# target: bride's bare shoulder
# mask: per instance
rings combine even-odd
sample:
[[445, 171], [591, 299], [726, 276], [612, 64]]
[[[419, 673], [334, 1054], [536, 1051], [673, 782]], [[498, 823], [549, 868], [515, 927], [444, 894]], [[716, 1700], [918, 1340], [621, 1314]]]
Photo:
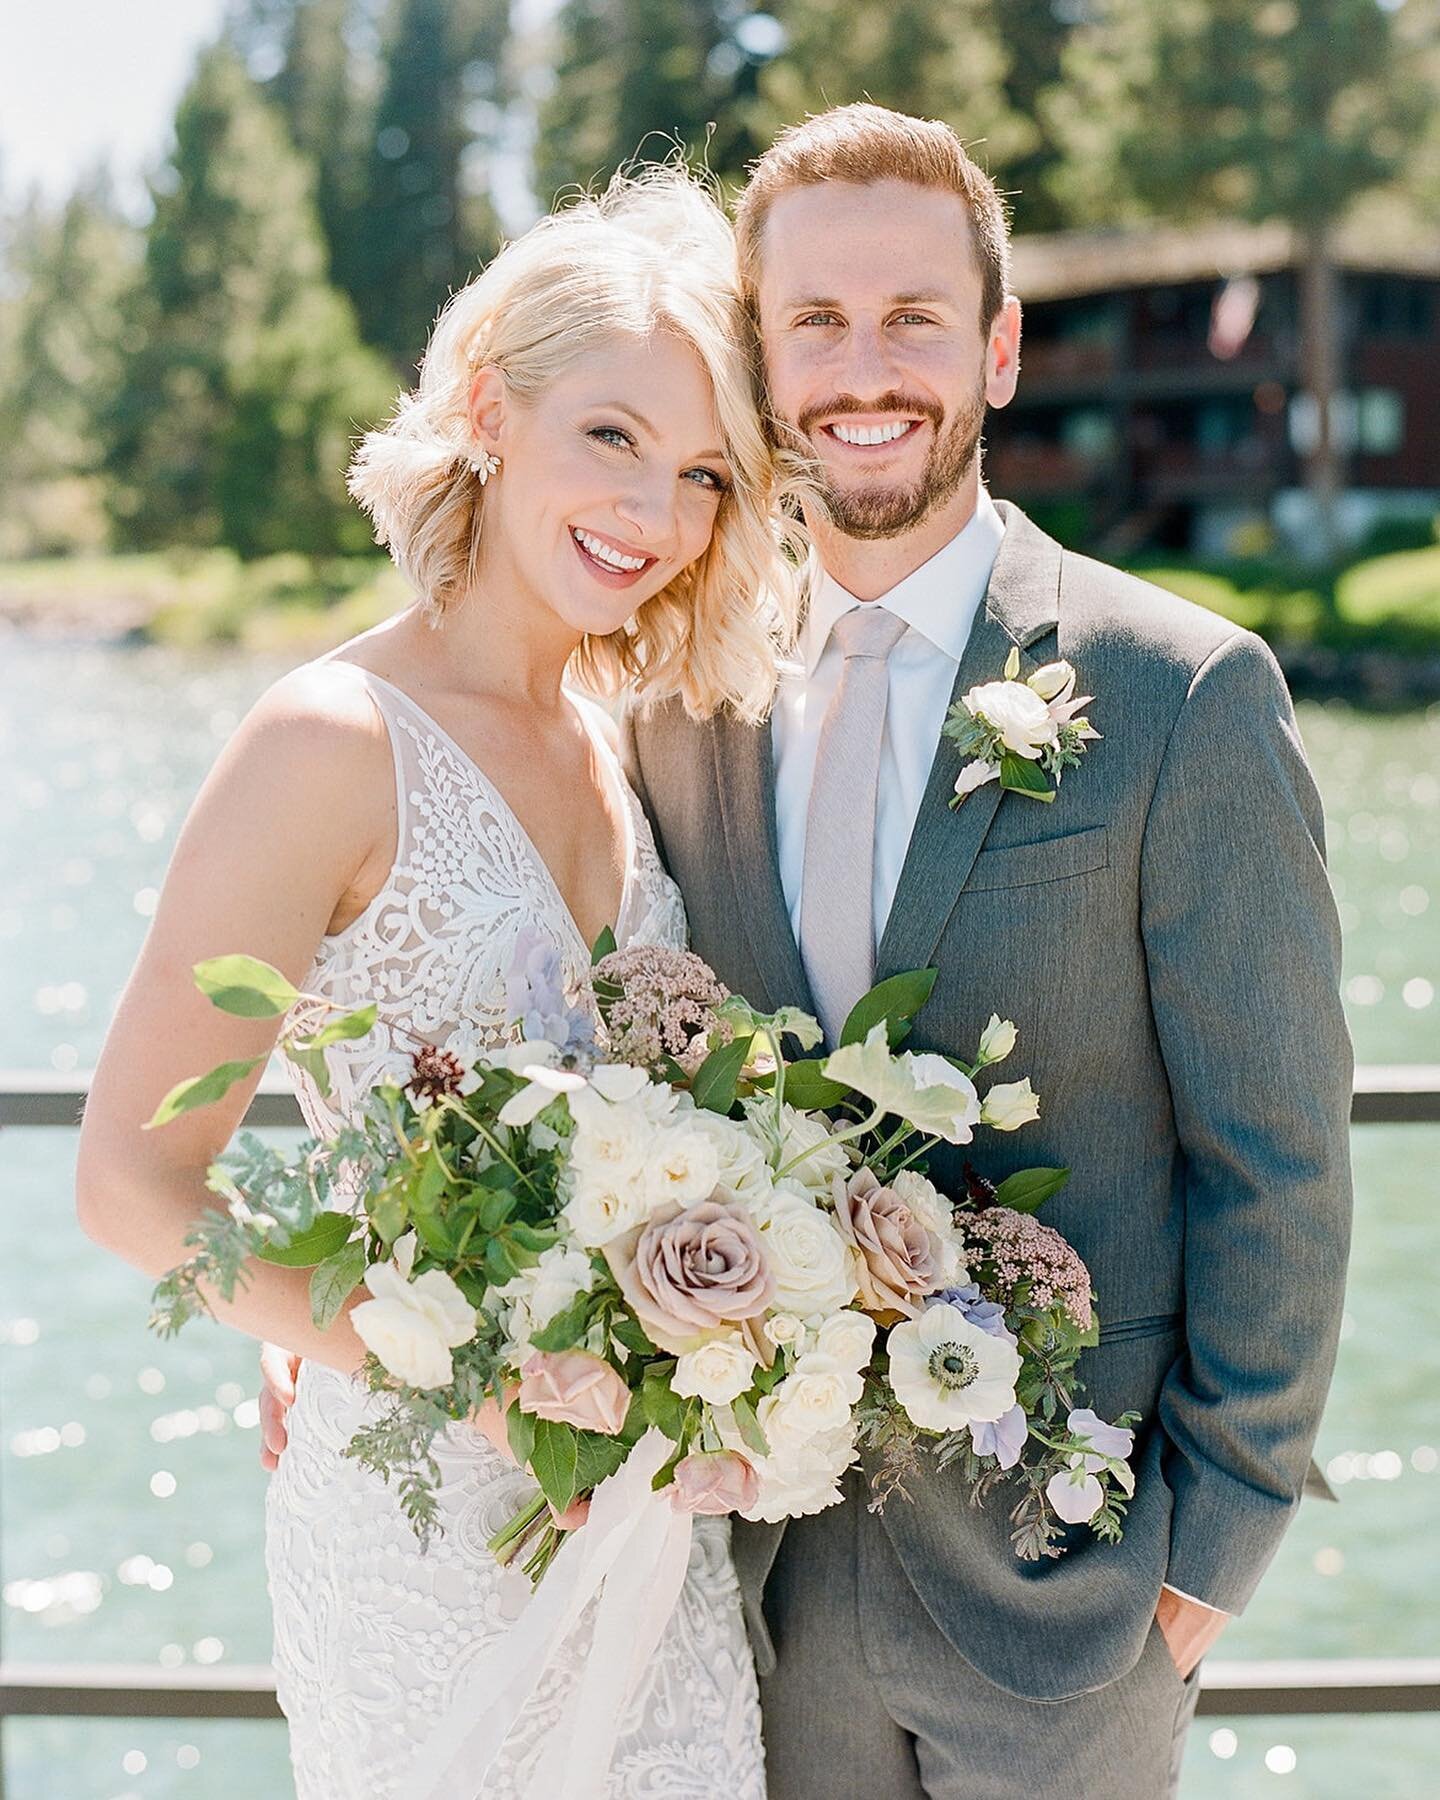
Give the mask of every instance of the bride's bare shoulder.
[[303, 756], [309, 753], [321, 758], [332, 773], [353, 763], [360, 768], [389, 758], [387, 729], [371, 693], [365, 667], [334, 654], [302, 665], [274, 681], [260, 696], [241, 729], [255, 747], [275, 754]]

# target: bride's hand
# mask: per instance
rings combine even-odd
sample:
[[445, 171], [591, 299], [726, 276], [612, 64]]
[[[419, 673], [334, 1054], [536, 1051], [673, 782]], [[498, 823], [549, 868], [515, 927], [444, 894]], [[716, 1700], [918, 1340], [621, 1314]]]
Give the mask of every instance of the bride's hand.
[[275, 1344], [267, 1342], [262, 1344], [260, 1355], [262, 1387], [259, 1397], [259, 1419], [261, 1435], [260, 1458], [262, 1468], [270, 1472], [275, 1470], [288, 1442], [286, 1415], [296, 1396], [296, 1381], [301, 1358]]
[[[506, 1389], [504, 1408], [491, 1397], [487, 1397], [473, 1415], [473, 1422], [497, 1451], [509, 1462], [514, 1463], [515, 1459], [509, 1443], [505, 1415], [518, 1393], [518, 1387]], [[589, 1515], [590, 1499], [585, 1496], [575, 1500], [564, 1512], [556, 1514], [552, 1506], [552, 1516], [557, 1527], [562, 1530], [573, 1530], [584, 1524]]]

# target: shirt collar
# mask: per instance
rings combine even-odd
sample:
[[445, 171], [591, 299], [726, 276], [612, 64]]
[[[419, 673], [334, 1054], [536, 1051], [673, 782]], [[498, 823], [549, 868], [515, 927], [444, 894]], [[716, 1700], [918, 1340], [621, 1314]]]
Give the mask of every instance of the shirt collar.
[[[1006, 526], [984, 487], [980, 486], [975, 513], [963, 529], [925, 563], [877, 599], [881, 604], [958, 664], [961, 659], [976, 612], [984, 597]], [[860, 602], [820, 567], [810, 588], [810, 602], [798, 646], [806, 676], [813, 676], [836, 621]]]

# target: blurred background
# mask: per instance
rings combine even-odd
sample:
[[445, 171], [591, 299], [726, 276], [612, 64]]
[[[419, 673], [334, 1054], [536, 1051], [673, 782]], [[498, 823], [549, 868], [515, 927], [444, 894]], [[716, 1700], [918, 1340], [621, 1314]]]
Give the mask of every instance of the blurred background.
[[[4, 8], [0, 55], [0, 1064], [0, 1631], [7, 1666], [127, 1664], [180, 1679], [263, 1664], [268, 1654], [253, 1348], [208, 1327], [170, 1345], [146, 1336], [146, 1286], [80, 1238], [69, 1211], [75, 1133], [35, 1122], [84, 1077], [146, 926], [181, 816], [218, 747], [271, 678], [400, 605], [406, 596], [342, 491], [348, 444], [407, 381], [443, 298], [563, 190], [677, 143], [731, 187], [781, 124], [861, 96], [953, 123], [1011, 197], [1026, 327], [1020, 396], [988, 430], [987, 481], [1066, 542], [1142, 571], [1265, 634], [1287, 667], [1323, 793], [1346, 940], [1345, 994], [1359, 1059], [1380, 1087], [1440, 1081], [1440, 0], [783, 0], [761, 11], [734, 0], [48, 0]], [[1223, 1641], [1226, 1660], [1440, 1655], [1440, 1330], [1435, 1321], [1440, 1100], [1394, 1106], [1413, 1122], [1356, 1126], [1357, 1233], [1340, 1366], [1318, 1451], [1342, 1504], [1307, 1503], [1259, 1597]], [[255, 1721], [16, 1717], [4, 1723], [4, 1791], [12, 1800], [281, 1799], [290, 1791], [281, 1727]], [[1429, 1795], [1440, 1765], [1440, 1714], [1202, 1718], [1191, 1738], [1184, 1797]]]

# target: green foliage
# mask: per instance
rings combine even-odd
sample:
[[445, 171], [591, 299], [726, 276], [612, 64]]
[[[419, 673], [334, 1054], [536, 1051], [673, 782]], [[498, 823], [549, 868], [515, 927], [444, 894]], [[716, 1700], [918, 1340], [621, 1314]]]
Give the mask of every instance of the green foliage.
[[367, 1262], [365, 1242], [357, 1238], [327, 1257], [314, 1269], [310, 1284], [310, 1295], [313, 1321], [318, 1330], [327, 1330], [333, 1324], [346, 1300], [362, 1280]]
[[289, 1240], [282, 1245], [278, 1240], [265, 1243], [259, 1252], [262, 1259], [281, 1266], [294, 1267], [311, 1267], [324, 1262], [336, 1254], [348, 1243], [355, 1228], [355, 1220], [350, 1214], [324, 1211], [307, 1229], [287, 1235]]
[[354, 425], [377, 418], [390, 394], [390, 378], [359, 343], [346, 304], [327, 286], [325, 249], [315, 215], [309, 173], [232, 49], [223, 42], [203, 55], [176, 114], [174, 152], [154, 186], [154, 216], [147, 233], [142, 276], [126, 321], [129, 355], [107, 422], [110, 499], [117, 535], [130, 546], [230, 544], [247, 556], [282, 547], [326, 555], [361, 548], [368, 535], [342, 488], [347, 442]]
[[696, 1073], [691, 1085], [691, 1093], [696, 1106], [723, 1115], [728, 1114], [735, 1103], [740, 1075], [753, 1041], [751, 1036], [740, 1036], [710, 1052]]
[[1036, 1168], [1016, 1172], [1000, 1183], [996, 1191], [996, 1204], [1027, 1214], [1035, 1213], [1050, 1198], [1065, 1186], [1069, 1178], [1069, 1169]]
[[877, 1023], [886, 1022], [888, 1039], [892, 1048], [897, 1047], [908, 1034], [914, 1019], [930, 997], [938, 972], [934, 967], [898, 973], [875, 985], [854, 1006], [845, 1020], [840, 1039], [841, 1047], [862, 1042]]
[[222, 1011], [246, 1018], [282, 1017], [299, 999], [299, 992], [280, 971], [264, 961], [244, 955], [227, 955], [202, 961], [194, 967], [195, 985]]
[[169, 1123], [178, 1116], [214, 1103], [223, 1097], [234, 1086], [247, 1077], [266, 1060], [264, 1056], [224, 1062], [204, 1075], [181, 1081], [169, 1090], [144, 1128], [155, 1129]]

